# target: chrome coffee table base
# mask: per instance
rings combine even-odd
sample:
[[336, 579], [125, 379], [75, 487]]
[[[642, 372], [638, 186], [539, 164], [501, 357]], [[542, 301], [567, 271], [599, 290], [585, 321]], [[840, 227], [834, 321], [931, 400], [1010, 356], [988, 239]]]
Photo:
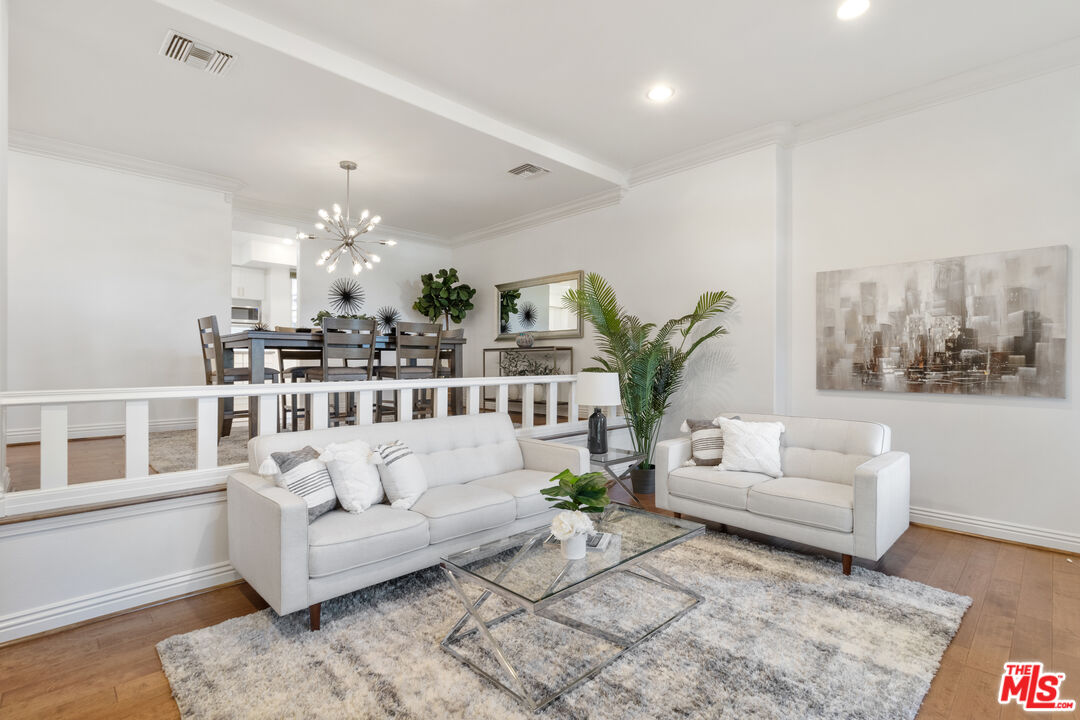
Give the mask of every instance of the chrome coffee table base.
[[[466, 611], [441, 642], [441, 647], [452, 656], [471, 667], [475, 672], [513, 697], [534, 712], [542, 709], [562, 695], [589, 680], [614, 661], [681, 617], [703, 600], [702, 596], [650, 565], [640, 562], [618, 568], [618, 572], [625, 572], [687, 596], [689, 601], [683, 608], [660, 623], [650, 627], [638, 638], [628, 638], [567, 616], [556, 610], [557, 601], [565, 598], [571, 592], [563, 592], [544, 601], [529, 604], [528, 608], [520, 607], [486, 621], [479, 612], [494, 592], [505, 597], [497, 584], [485, 582], [472, 575], [456, 576], [451, 567], [443, 566], [451, 585]], [[490, 631], [492, 627], [510, 618], [527, 611], [570, 628], [602, 639], [620, 648], [614, 654], [591, 666], [582, 673], [548, 695], [536, 698], [527, 689], [520, 672], [511, 662]], [[459, 653], [454, 647], [456, 642], [477, 632], [481, 634], [483, 643], [494, 656], [514, 686], [509, 686], [475, 662]], [[470, 601], [462, 587], [461, 580], [482, 585], [484, 589], [477, 601]], [[586, 582], [572, 588], [575, 593], [593, 583]], [[599, 580], [610, 575], [604, 572], [594, 579]], [[473, 627], [466, 630], [470, 620]]]

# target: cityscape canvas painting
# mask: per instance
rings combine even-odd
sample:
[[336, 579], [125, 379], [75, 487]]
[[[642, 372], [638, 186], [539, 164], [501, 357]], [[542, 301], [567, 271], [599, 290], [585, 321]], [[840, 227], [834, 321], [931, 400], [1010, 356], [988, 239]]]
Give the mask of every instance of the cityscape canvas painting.
[[1066, 245], [1026, 250], [984, 254], [857, 269], [820, 272], [817, 276], [817, 389], [1019, 396], [1065, 398], [1068, 281]]

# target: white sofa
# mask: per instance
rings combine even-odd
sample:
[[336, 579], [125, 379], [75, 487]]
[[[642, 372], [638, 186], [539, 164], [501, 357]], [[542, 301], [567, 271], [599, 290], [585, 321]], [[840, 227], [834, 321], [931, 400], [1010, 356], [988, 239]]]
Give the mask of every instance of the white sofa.
[[843, 573], [850, 574], [852, 556], [873, 560], [879, 559], [909, 526], [909, 455], [891, 449], [891, 431], [887, 425], [867, 422], [740, 413], [727, 413], [747, 421], [781, 421], [786, 428], [781, 440], [782, 477], [774, 478], [756, 473], [720, 471], [714, 466], [685, 465], [692, 455], [689, 436], [658, 443], [656, 453], [656, 506], [673, 512], [758, 532], [837, 552], [843, 556]]
[[[548, 523], [555, 512], [539, 491], [556, 474], [567, 468], [578, 474], [589, 470], [589, 457], [586, 448], [517, 437], [508, 414], [487, 414], [337, 428], [259, 436], [249, 442], [249, 470], [232, 473], [227, 482], [228, 545], [231, 564], [279, 615], [309, 608], [312, 630], [319, 629], [321, 602], [380, 582], [437, 564], [442, 556]], [[430, 487], [410, 510], [396, 509], [382, 503], [356, 515], [337, 508], [309, 524], [304, 500], [257, 474], [257, 468], [270, 453], [360, 439], [372, 444], [402, 439], [419, 458]]]

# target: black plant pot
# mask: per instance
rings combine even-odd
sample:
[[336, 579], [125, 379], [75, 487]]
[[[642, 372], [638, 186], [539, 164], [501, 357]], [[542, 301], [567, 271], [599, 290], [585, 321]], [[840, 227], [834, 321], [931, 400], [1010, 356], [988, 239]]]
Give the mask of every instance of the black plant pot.
[[655, 494], [655, 468], [644, 469], [639, 467], [635, 467], [630, 471], [632, 487], [635, 494]]

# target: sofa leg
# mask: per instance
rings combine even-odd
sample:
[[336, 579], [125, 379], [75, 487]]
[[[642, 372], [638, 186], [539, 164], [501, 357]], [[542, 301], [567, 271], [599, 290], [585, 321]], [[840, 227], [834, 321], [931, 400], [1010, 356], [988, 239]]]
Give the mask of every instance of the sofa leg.
[[726, 524], [720, 524], [719, 527], [719, 531], [722, 533], [728, 533], [728, 528]]
[[848, 554], [842, 554], [842, 567], [844, 575], [850, 575], [852, 567], [852, 556]]
[[316, 631], [320, 630], [321, 624], [321, 603], [317, 603], [309, 606], [309, 611], [310, 631]]
[[675, 511], [674, 516], [677, 519], [681, 519], [682, 517], [682, 513], [678, 512], [676, 512]]

